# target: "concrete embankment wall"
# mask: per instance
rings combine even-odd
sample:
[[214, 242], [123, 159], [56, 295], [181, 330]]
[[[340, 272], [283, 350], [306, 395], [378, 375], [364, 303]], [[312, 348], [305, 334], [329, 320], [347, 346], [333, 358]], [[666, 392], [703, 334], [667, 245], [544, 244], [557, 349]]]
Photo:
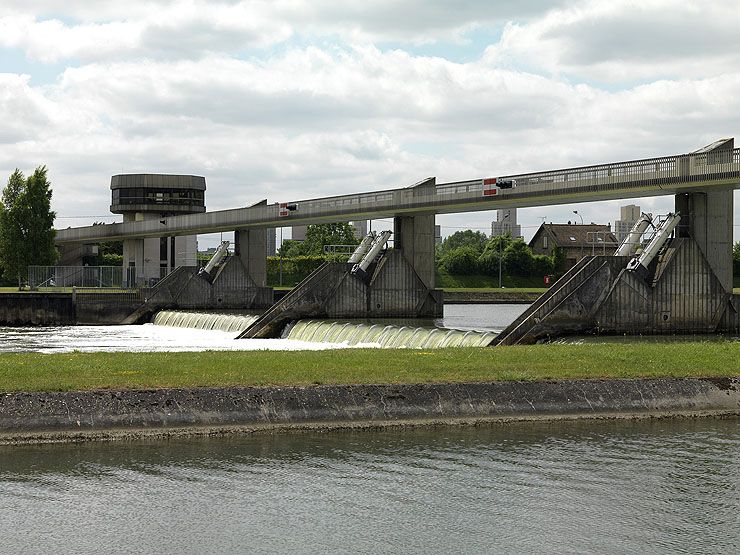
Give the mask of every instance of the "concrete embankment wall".
[[67, 293], [4, 293], [0, 295], [0, 325], [6, 326], [51, 325], [73, 325], [76, 321], [75, 308], [71, 294]]
[[114, 436], [116, 431], [161, 432], [225, 429], [236, 426], [246, 430], [263, 428], [374, 426], [413, 423], [575, 417], [643, 416], [710, 412], [740, 414], [740, 379], [706, 379], [585, 380], [440, 384], [168, 389], [154, 390], [10, 393], [0, 396], [0, 437], [8, 441], [34, 441], [44, 437], [71, 438], [82, 432], [107, 432]]

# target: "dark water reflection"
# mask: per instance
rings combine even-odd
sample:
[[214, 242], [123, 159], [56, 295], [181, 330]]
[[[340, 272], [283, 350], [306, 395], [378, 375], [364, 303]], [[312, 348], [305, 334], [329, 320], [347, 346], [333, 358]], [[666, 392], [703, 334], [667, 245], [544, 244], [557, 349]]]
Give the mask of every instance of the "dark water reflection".
[[735, 553], [740, 547], [740, 439], [738, 419], [657, 420], [653, 421], [529, 423], [482, 427], [269, 435], [76, 445], [0, 447], [0, 528], [3, 532], [2, 552], [154, 552], [221, 553], [225, 552], [500, 553], [568, 552]]

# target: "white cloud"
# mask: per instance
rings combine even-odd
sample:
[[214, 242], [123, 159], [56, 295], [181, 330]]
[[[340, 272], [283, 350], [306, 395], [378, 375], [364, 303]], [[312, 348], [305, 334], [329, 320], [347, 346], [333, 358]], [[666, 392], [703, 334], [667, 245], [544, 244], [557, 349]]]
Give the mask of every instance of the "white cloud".
[[[42, 162], [49, 166], [54, 186], [54, 205], [61, 216], [106, 214], [109, 201], [108, 181], [113, 173], [143, 171], [205, 174], [208, 182], [207, 203], [210, 209], [238, 206], [267, 197], [271, 202], [410, 184], [432, 174], [445, 181], [685, 152], [740, 130], [740, 65], [727, 64], [724, 71], [671, 76], [647, 71], [659, 61], [668, 68], [705, 60], [709, 69], [718, 65], [722, 53], [711, 45], [697, 53], [672, 56], [669, 47], [653, 50], [643, 40], [621, 51], [610, 38], [637, 28], [623, 3], [582, 2], [550, 13], [533, 1], [518, 12], [513, 2], [486, 12], [485, 3], [469, 2], [452, 11], [439, 2], [426, 9], [419, 3], [297, 3], [223, 2], [206, 11], [195, 1], [161, 2], [148, 11], [135, 1], [129, 18], [113, 3], [102, 3], [100, 16], [85, 2], [71, 3], [66, 18], [35, 2], [36, 15], [9, 10], [1, 21], [15, 21], [23, 33], [7, 28], [0, 39], [41, 59], [81, 59], [50, 85], [35, 86], [28, 76], [0, 74], [0, 175], [8, 175], [16, 165], [27, 171]], [[383, 51], [371, 42], [382, 40], [422, 41], [424, 36], [452, 36], [465, 26], [481, 24], [499, 18], [530, 22], [509, 26], [502, 42], [479, 61], [458, 64], [442, 57], [417, 56], [401, 49]], [[626, 76], [633, 65], [649, 76], [644, 84], [608, 91], [595, 85], [578, 84], [572, 73], [597, 78], [610, 63]], [[319, 36], [307, 46], [282, 47], [275, 53], [236, 57], [234, 49], [284, 40], [298, 32]], [[522, 211], [524, 225], [572, 218], [570, 206]], [[584, 208], [588, 220], [612, 221], [617, 213], [614, 203]], [[442, 217], [451, 225], [490, 221], [490, 214]], [[639, 15], [653, 14], [660, 5], [651, 0], [634, 8]], [[642, 200], [668, 210], [671, 200]], [[699, 21], [697, 27], [706, 31], [716, 24]]]
[[740, 11], [723, 0], [674, 2], [669, 0], [645, 0], [637, 3], [632, 0], [585, 0], [573, 5], [552, 11], [527, 23], [508, 23], [500, 43], [489, 47], [486, 58], [493, 64], [507, 63], [524, 64], [528, 67], [540, 68], [554, 75], [562, 75], [605, 82], [632, 82], [665, 78], [695, 78], [710, 77], [736, 71], [740, 61], [740, 34], [736, 33], [740, 22]]
[[49, 62], [71, 59], [104, 60], [138, 57], [175, 59], [201, 57], [204, 53], [223, 52], [237, 53], [244, 50], [280, 44], [293, 37], [335, 37], [354, 43], [369, 44], [384, 40], [404, 44], [464, 41], [466, 32], [476, 27], [503, 23], [513, 18], [529, 17], [553, 3], [540, 0], [504, 0], [493, 5], [485, 0], [442, 1], [412, 0], [402, 3], [389, 0], [366, 1], [350, 0], [342, 2], [319, 0], [309, 2], [254, 0], [237, 1], [179, 0], [156, 2], [65, 2], [64, 18], [58, 12], [58, 3], [47, 1], [18, 2], [11, 0], [0, 20], [0, 45], [23, 50], [29, 58]]

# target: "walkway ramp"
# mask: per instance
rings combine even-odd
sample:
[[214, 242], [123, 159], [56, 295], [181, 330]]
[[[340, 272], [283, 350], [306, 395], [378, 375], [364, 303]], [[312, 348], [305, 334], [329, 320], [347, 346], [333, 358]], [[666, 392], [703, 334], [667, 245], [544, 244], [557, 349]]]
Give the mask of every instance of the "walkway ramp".
[[[612, 266], [623, 266], [628, 261], [625, 257], [602, 256], [591, 256], [582, 259], [565, 273], [556, 283], [511, 324], [499, 334], [493, 344], [500, 345], [528, 344], [550, 335], [552, 326], [556, 325], [559, 331], [579, 331], [565, 329], [562, 322], [552, 322], [554, 313], [560, 309], [580, 291], [582, 299], [578, 297], [575, 310], [580, 317], [576, 321], [588, 325], [589, 319], [585, 313], [593, 312], [601, 303], [608, 292], [611, 284]], [[599, 273], [605, 273], [606, 280], [596, 279]], [[588, 292], [581, 291], [585, 284], [589, 288]], [[549, 321], [546, 326], [542, 324], [547, 317]]]

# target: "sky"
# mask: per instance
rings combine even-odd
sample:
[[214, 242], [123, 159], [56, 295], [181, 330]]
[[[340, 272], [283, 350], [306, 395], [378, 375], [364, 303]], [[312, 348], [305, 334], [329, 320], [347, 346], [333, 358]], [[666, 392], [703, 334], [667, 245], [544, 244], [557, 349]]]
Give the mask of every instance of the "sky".
[[[740, 8], [736, 0], [460, 0], [454, 1], [262, 0], [207, 2], [203, 0], [65, 0], [0, 0], [0, 179], [4, 182], [16, 166], [27, 173], [43, 163], [49, 168], [58, 228], [122, 220], [109, 212], [111, 175], [122, 173], [180, 173], [206, 176], [208, 210], [245, 206], [265, 198], [277, 202], [409, 185], [431, 175], [442, 182], [684, 153], [740, 132]], [[576, 221], [575, 208], [587, 222], [613, 223], [626, 200], [519, 210], [518, 219], [528, 240], [542, 221]], [[444, 236], [466, 227], [489, 232], [493, 211], [436, 217]], [[673, 206], [672, 196], [637, 199], [643, 210], [666, 214]], [[735, 191], [735, 241], [740, 237], [740, 194]], [[201, 237], [200, 248], [216, 245], [219, 237]]]

